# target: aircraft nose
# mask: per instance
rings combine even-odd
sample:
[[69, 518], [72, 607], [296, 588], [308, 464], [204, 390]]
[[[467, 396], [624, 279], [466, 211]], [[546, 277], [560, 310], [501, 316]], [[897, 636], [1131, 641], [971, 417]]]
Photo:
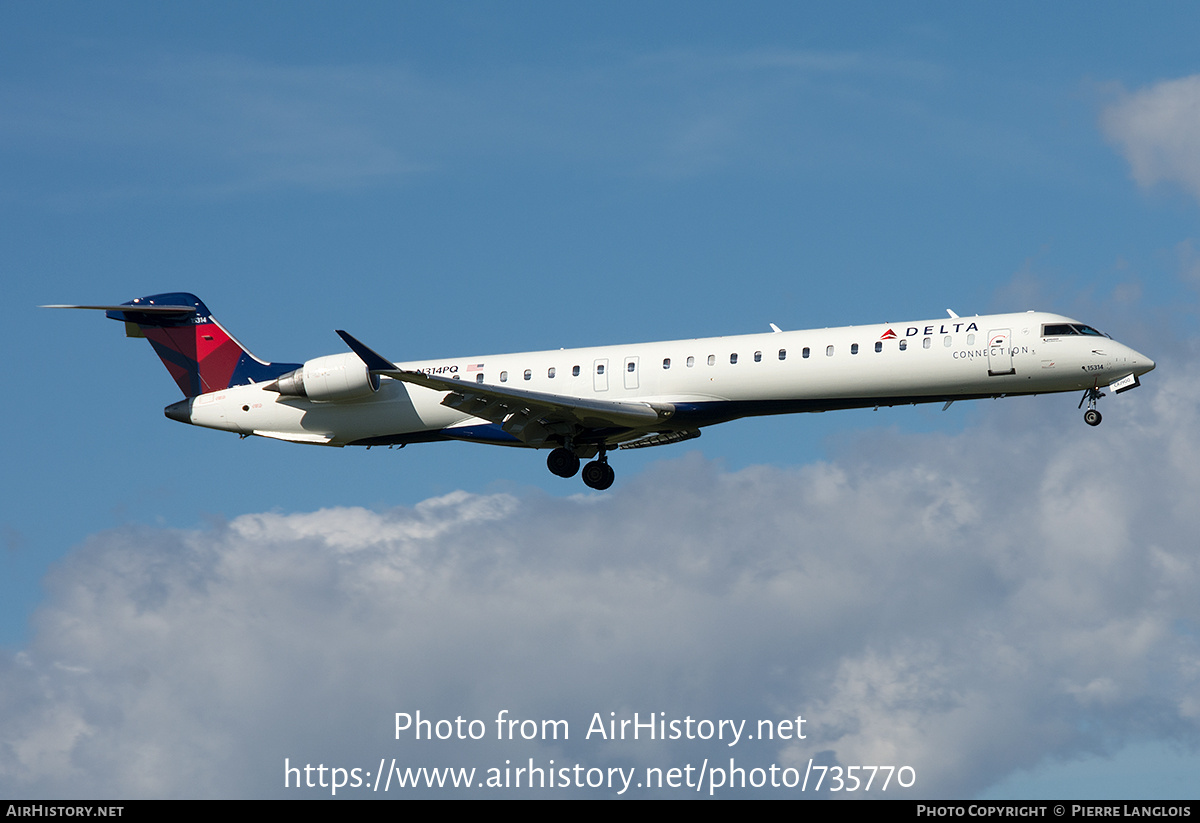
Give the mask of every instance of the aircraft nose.
[[1156, 366], [1155, 362], [1148, 357], [1134, 350], [1130, 349], [1130, 358], [1135, 374], [1141, 375], [1152, 371]]

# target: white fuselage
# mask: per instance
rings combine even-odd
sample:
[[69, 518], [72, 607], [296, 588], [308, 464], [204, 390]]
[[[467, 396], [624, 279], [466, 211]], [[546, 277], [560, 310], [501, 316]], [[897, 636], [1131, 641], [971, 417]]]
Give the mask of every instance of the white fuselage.
[[[1154, 369], [1153, 361], [1121, 343], [1096, 334], [1043, 335], [1047, 325], [1079, 323], [1056, 314], [1022, 313], [522, 353], [453, 358], [395, 364], [397, 368], [498, 387], [575, 398], [669, 404], [677, 410], [669, 425], [647, 426], [648, 430], [693, 428], [751, 415], [1093, 389]], [[460, 437], [508, 445], [530, 445], [507, 437], [492, 424], [441, 403], [447, 392], [385, 378], [376, 392], [360, 399], [326, 402], [283, 396], [258, 385], [235, 386], [188, 400], [187, 411], [169, 415], [200, 426], [295, 441], [334, 445], [413, 442]]]

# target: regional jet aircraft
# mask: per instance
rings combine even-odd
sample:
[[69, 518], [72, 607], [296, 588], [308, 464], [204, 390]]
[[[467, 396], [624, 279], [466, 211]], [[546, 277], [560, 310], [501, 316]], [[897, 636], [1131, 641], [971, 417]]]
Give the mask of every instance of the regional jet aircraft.
[[699, 437], [703, 427], [749, 416], [928, 403], [1046, 393], [1082, 391], [1089, 426], [1102, 422], [1096, 406], [1105, 389], [1117, 394], [1140, 385], [1139, 377], [1155, 368], [1153, 360], [1089, 326], [1063, 316], [1034, 312], [944, 319], [785, 332], [777, 329], [761, 334], [393, 363], [342, 330], [337, 332], [351, 351], [296, 363], [268, 363], [251, 354], [217, 322], [200, 299], [184, 292], [142, 297], [119, 305], [51, 306], [103, 310], [109, 318], [124, 322], [129, 336], [147, 338], [186, 397], [163, 410], [171, 420], [237, 433], [326, 446], [375, 446], [455, 440], [549, 450], [548, 470], [565, 479], [582, 470], [584, 484], [602, 491], [614, 482], [608, 452], [669, 444]]

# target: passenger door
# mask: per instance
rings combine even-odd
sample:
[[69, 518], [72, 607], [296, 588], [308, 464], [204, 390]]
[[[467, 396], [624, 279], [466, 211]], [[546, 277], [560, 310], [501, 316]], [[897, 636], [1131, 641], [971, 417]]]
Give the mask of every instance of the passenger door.
[[594, 361], [594, 390], [597, 392], [607, 391], [608, 385], [608, 359], [598, 359]]
[[637, 356], [627, 356], [624, 360], [624, 385], [625, 389], [638, 389], [639, 385], [638, 371], [639, 359]]
[[1006, 329], [988, 331], [988, 376], [997, 376], [1015, 374], [1015, 369], [1013, 363], [1013, 352], [1011, 344], [1011, 331]]

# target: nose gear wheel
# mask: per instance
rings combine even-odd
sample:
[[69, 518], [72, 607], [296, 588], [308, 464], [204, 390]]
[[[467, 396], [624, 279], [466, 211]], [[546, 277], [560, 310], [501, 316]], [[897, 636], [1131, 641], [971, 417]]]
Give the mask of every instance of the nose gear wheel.
[[1096, 408], [1098, 399], [1105, 396], [1098, 388], [1094, 387], [1085, 391], [1084, 395], [1078, 405], [1081, 409], [1086, 401], [1088, 408], [1084, 415], [1085, 422], [1090, 426], [1098, 426], [1102, 421], [1102, 415]]

